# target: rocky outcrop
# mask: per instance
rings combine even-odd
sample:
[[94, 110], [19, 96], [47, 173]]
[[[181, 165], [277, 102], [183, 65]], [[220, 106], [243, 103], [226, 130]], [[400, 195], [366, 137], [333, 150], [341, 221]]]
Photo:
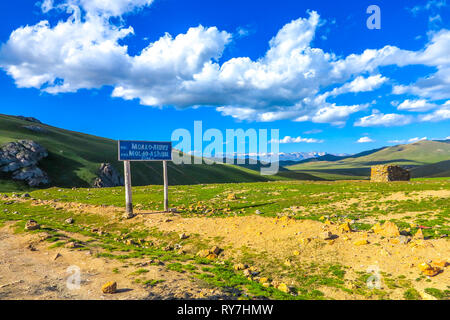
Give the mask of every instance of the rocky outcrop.
[[374, 182], [379, 182], [400, 181], [410, 181], [410, 173], [409, 171], [398, 166], [390, 165], [378, 165], [371, 167], [371, 176], [370, 180]]
[[23, 168], [14, 172], [12, 176], [14, 180], [26, 181], [30, 187], [37, 187], [40, 185], [45, 185], [51, 182], [50, 181], [50, 180], [45, 172], [36, 166], [31, 166], [29, 167]]
[[93, 184], [94, 187], [101, 188], [113, 187], [122, 186], [124, 185], [124, 181], [122, 177], [116, 169], [109, 163], [102, 163], [99, 170], [98, 175]]
[[20, 140], [17, 142], [10, 142], [0, 148], [0, 172], [7, 173], [11, 173], [14, 180], [25, 181], [29, 186], [34, 187], [44, 184], [48, 184], [50, 181], [46, 173], [36, 166], [39, 161], [48, 156], [47, 150], [39, 144], [31, 140]]
[[47, 133], [48, 131], [48, 130], [40, 126], [34, 125], [31, 125], [27, 126], [23, 126], [23, 128], [27, 129], [36, 133]]
[[26, 121], [35, 123], [42, 124], [42, 122], [37, 119], [32, 117], [18, 116], [17, 117], [18, 119]]

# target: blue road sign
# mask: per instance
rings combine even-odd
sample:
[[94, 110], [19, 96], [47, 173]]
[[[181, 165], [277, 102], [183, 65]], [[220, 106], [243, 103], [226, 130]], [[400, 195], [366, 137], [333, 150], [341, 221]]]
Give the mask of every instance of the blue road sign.
[[172, 142], [160, 142], [138, 141], [118, 141], [119, 155], [119, 161], [168, 161], [172, 160]]

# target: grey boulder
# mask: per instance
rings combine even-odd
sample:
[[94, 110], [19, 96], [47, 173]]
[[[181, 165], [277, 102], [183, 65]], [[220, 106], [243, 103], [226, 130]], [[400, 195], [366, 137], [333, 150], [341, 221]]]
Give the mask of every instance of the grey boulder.
[[116, 169], [109, 163], [102, 163], [100, 167], [98, 172], [98, 176], [95, 180], [93, 184], [94, 187], [101, 188], [113, 187], [122, 186], [124, 185], [124, 181], [122, 177]]

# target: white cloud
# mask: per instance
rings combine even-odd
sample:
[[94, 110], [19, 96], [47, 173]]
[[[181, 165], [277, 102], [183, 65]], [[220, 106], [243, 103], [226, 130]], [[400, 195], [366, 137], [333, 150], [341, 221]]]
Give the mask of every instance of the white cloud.
[[[168, 105], [183, 108], [198, 106], [212, 106], [224, 115], [247, 121], [273, 121], [287, 119], [325, 123], [341, 126], [345, 124], [349, 116], [368, 107], [367, 103], [356, 103], [352, 105], [340, 105], [329, 100], [343, 93], [373, 91], [389, 81], [379, 73], [379, 66], [396, 65], [423, 64], [436, 67], [438, 72], [413, 84], [399, 85], [393, 90], [424, 96], [449, 96], [450, 82], [446, 70], [450, 68], [450, 31], [445, 30], [435, 35], [425, 49], [417, 52], [404, 50], [391, 46], [339, 58], [311, 45], [320, 22], [319, 15], [313, 11], [309, 13], [309, 17], [296, 19], [287, 24], [270, 40], [268, 50], [260, 59], [253, 60], [247, 57], [236, 57], [220, 63], [218, 61], [227, 45], [231, 42], [232, 35], [215, 27], [194, 27], [181, 34], [174, 36], [166, 34], [133, 57], [128, 53], [127, 38], [133, 36], [133, 27], [125, 27], [123, 18], [120, 25], [112, 25], [109, 18], [137, 10], [151, 4], [153, 0], [75, 0], [53, 1], [46, 0], [42, 4], [42, 10], [47, 12], [53, 9], [70, 11], [70, 17], [53, 25], [46, 21], [16, 29], [0, 50], [0, 66], [15, 80], [17, 87], [34, 88], [53, 94], [110, 86], [113, 90], [111, 96], [128, 100], [137, 99], [143, 105], [162, 107]], [[364, 123], [376, 121], [381, 115], [362, 118]], [[408, 123], [403, 115], [382, 115], [386, 118], [393, 117], [404, 119], [398, 123]], [[330, 92], [323, 92], [327, 87], [335, 87]]]
[[450, 119], [450, 104], [448, 100], [447, 103], [443, 105], [438, 109], [431, 113], [419, 116], [419, 120], [421, 121], [428, 122], [428, 121], [432, 122], [436, 122]]
[[427, 100], [423, 99], [413, 100], [409, 100], [407, 99], [397, 106], [397, 109], [400, 110], [416, 111], [418, 112], [423, 111], [427, 111], [436, 108], [437, 106], [436, 104], [430, 103]]
[[365, 78], [363, 76], [359, 76], [352, 81], [347, 83], [340, 87], [334, 89], [327, 94], [334, 96], [339, 95], [345, 93], [351, 92], [355, 93], [362, 92], [372, 91], [378, 88], [389, 79], [379, 74]]
[[[296, 143], [323, 143], [324, 141], [325, 140], [321, 140], [312, 138], [304, 138], [300, 136], [296, 137], [285, 136], [283, 139], [279, 140], [278, 139], [277, 142], [281, 144]], [[271, 143], [276, 142], [276, 141], [276, 140], [271, 140]]]
[[19, 28], [12, 33], [8, 42], [2, 48], [0, 54], [0, 65], [7, 70], [8, 74], [13, 77], [18, 87], [34, 87], [50, 93], [67, 92], [73, 92], [83, 88], [96, 88], [106, 85], [112, 85], [126, 74], [131, 66], [131, 58], [126, 54], [127, 48], [118, 44], [118, 40], [134, 33], [132, 28], [116, 28], [105, 24], [101, 18], [94, 18], [82, 23], [75, 12], [70, 21], [60, 22], [52, 28], [48, 21], [42, 21], [36, 25]]
[[306, 131], [303, 133], [308, 134], [317, 134], [323, 132], [323, 130], [319, 129], [314, 129]]
[[450, 30], [445, 30], [445, 29], [433, 34], [431, 40], [424, 50], [409, 55], [404, 59], [410, 64], [421, 64], [436, 67], [437, 71], [434, 73], [418, 80], [414, 83], [406, 85], [400, 85], [394, 86], [393, 91], [394, 94], [411, 94], [423, 98], [435, 100], [450, 99], [450, 55], [447, 53], [450, 52]]
[[427, 140], [427, 137], [421, 137], [423, 138], [415, 137], [413, 138], [408, 139], [394, 140], [387, 141], [390, 143], [403, 144], [408, 143], [412, 143], [424, 140]]
[[312, 116], [312, 121], [318, 123], [330, 123], [339, 126], [343, 125], [347, 119], [350, 114], [360, 111], [368, 107], [368, 105], [339, 106], [338, 106], [334, 104], [321, 108]]
[[46, 13], [52, 9], [53, 7], [53, 0], [44, 0], [41, 5], [41, 8], [44, 13]]
[[417, 5], [411, 8], [406, 8], [414, 15], [412, 16], [417, 16], [421, 13], [423, 12], [428, 13], [429, 27], [433, 29], [437, 27], [441, 24], [442, 20], [442, 19], [439, 13], [440, 9], [446, 6], [447, 6], [447, 0], [430, 0], [425, 3], [426, 4], [421, 5]]
[[427, 137], [421, 137], [423, 138], [416, 137], [414, 138], [412, 138], [408, 140], [408, 143], [413, 143], [418, 141], [427, 140]]
[[359, 143], [368, 143], [375, 142], [374, 140], [369, 137], [365, 136], [366, 137], [362, 137], [356, 141]]
[[354, 125], [362, 127], [383, 126], [389, 127], [394, 126], [400, 126], [408, 124], [412, 122], [413, 118], [409, 115], [395, 114], [385, 114], [375, 111], [372, 115], [360, 118]]
[[154, 0], [55, 0], [44, 0], [41, 6], [42, 11], [45, 13], [53, 9], [81, 8], [86, 11], [88, 15], [100, 15], [106, 17], [120, 16], [128, 12], [151, 5]]

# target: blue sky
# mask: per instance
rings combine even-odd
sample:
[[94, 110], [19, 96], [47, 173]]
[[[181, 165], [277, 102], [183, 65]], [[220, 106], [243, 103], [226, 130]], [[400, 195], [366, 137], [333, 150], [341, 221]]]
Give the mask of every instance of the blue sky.
[[[450, 135], [450, 7], [445, 0], [413, 1], [301, 1], [111, 0], [107, 1], [67, 0], [43, 1], [24, 0], [15, 2], [5, 1], [0, 2], [0, 113], [33, 116], [50, 125], [116, 139], [169, 140], [173, 130], [180, 128], [193, 129], [194, 120], [202, 120], [204, 129], [280, 129], [281, 151], [324, 151], [332, 153], [353, 153], [382, 146], [412, 141], [416, 138], [443, 139]], [[366, 8], [374, 3], [381, 8], [381, 29], [368, 29]]]

